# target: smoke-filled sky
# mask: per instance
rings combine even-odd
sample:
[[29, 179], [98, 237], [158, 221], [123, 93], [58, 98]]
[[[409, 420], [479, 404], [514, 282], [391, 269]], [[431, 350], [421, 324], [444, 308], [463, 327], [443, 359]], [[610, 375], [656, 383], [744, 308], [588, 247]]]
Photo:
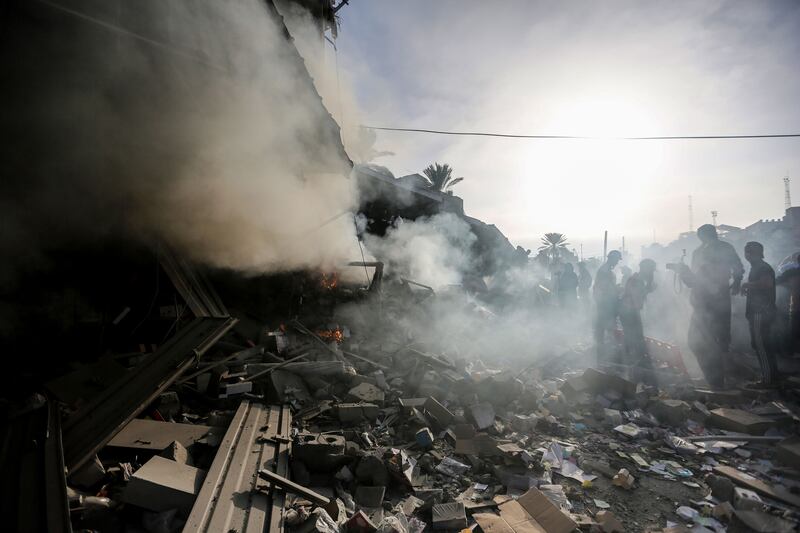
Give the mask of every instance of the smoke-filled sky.
[[[534, 134], [621, 136], [800, 133], [800, 2], [792, 0], [748, 1], [569, 2], [428, 0], [353, 0], [340, 11], [342, 23], [337, 45], [339, 66], [354, 85], [363, 125]], [[541, 234], [551, 231], [565, 232], [576, 249], [582, 242], [586, 256], [602, 250], [602, 230], [608, 229], [610, 245], [618, 247], [623, 234], [632, 252], [653, 239], [666, 243], [688, 228], [688, 195], [693, 195], [695, 226], [711, 221], [710, 210], [719, 211], [718, 223], [745, 226], [759, 219], [783, 217], [783, 178], [787, 173], [800, 182], [800, 139], [704, 141], [557, 141], [492, 139], [378, 132], [377, 150], [391, 150], [397, 155], [376, 159], [398, 175], [419, 171], [432, 161], [449, 162], [465, 180], [455, 187], [469, 214], [498, 225], [514, 243], [535, 248]]]

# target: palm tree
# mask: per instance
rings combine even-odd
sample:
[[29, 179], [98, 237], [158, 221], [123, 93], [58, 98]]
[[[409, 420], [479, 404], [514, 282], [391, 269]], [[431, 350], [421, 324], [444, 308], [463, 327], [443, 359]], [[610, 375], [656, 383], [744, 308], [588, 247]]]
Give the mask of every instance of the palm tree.
[[568, 251], [567, 247], [569, 244], [565, 235], [561, 233], [546, 233], [541, 240], [542, 245], [537, 249], [542, 252], [553, 261], [558, 259], [561, 251]]
[[453, 169], [447, 164], [440, 164], [437, 162], [425, 168], [423, 172], [429, 183], [429, 187], [439, 192], [447, 192], [451, 187], [464, 179], [463, 177], [453, 178], [452, 175]]

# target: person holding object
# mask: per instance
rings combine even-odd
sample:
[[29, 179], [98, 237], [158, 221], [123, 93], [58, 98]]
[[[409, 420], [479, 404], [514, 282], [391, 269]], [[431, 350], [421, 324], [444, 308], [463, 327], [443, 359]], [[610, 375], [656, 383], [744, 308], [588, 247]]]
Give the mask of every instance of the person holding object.
[[688, 343], [698, 362], [709, 386], [715, 389], [725, 389], [725, 367], [731, 339], [731, 296], [739, 293], [744, 272], [742, 262], [732, 245], [719, 239], [714, 225], [706, 224], [697, 229], [697, 233], [702, 245], [692, 253], [691, 266], [681, 265], [681, 280], [691, 289], [690, 302], [693, 308], [688, 334]]
[[744, 250], [745, 258], [751, 265], [747, 283], [742, 284], [741, 290], [746, 297], [746, 317], [748, 321], [752, 347], [757, 355], [762, 375], [761, 381], [755, 384], [755, 388], [770, 388], [776, 386], [778, 379], [778, 373], [774, 348], [770, 334], [773, 322], [776, 316], [776, 303], [775, 272], [771, 266], [763, 260], [764, 255], [762, 243], [751, 241], [746, 244]]

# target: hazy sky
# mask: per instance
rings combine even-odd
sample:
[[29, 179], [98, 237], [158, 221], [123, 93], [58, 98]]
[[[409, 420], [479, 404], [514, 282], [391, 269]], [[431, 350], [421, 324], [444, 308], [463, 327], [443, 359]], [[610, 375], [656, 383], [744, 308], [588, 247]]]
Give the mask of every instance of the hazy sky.
[[[339, 65], [354, 87], [363, 125], [538, 134], [618, 136], [704, 134], [800, 133], [800, 3], [796, 1], [711, 1], [565, 2], [442, 0], [353, 0], [340, 11], [342, 24], [337, 44]], [[693, 195], [695, 226], [710, 221], [712, 208], [720, 212], [718, 222], [743, 226], [762, 218], [783, 216], [783, 175], [793, 176], [796, 201], [800, 203], [800, 139], [707, 141], [558, 141], [491, 139], [379, 132], [377, 148], [397, 153], [377, 160], [398, 175], [417, 172], [433, 161], [449, 162], [465, 180], [456, 186], [468, 214], [496, 224], [514, 243], [533, 248], [544, 231], [564, 231], [576, 247], [583, 242], [586, 255], [601, 251], [602, 231], [607, 228], [611, 245], [617, 247], [623, 234], [634, 252], [655, 238], [666, 243], [688, 228], [688, 195]]]

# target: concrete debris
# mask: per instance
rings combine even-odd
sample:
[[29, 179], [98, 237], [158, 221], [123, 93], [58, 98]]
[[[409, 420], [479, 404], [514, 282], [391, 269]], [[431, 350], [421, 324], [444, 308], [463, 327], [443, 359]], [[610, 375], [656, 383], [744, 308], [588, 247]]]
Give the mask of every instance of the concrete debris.
[[[228, 531], [224, 517], [267, 507], [262, 530], [277, 533], [421, 533], [432, 530], [496, 533], [547, 533], [647, 531], [656, 532], [786, 531], [800, 521], [798, 421], [794, 404], [769, 396], [742, 396], [741, 391], [694, 390], [681, 375], [666, 379], [660, 387], [630, 379], [638, 374], [611, 365], [596, 369], [578, 363], [594, 356], [590, 348], [574, 348], [554, 363], [524, 370], [437, 355], [429, 346], [385, 348], [354, 328], [341, 340], [336, 334], [345, 327], [326, 323], [316, 328], [295, 328], [286, 320], [278, 351], [273, 336], [250, 348], [233, 341], [179, 385], [161, 393], [139, 417], [127, 422], [94, 459], [69, 476], [69, 485], [92, 493], [75, 492], [82, 518], [96, 512], [118, 515], [121, 502], [138, 515], [137, 522], [174, 530], [192, 514], [184, 531], [203, 531], [204, 505], [192, 507], [211, 462], [225, 466], [214, 471], [213, 485], [226, 491], [226, 476], [237, 477], [237, 489], [228, 491], [233, 508], [214, 511], [213, 526]], [[260, 418], [249, 418], [244, 405], [262, 406]], [[202, 376], [207, 381], [202, 388], [194, 387]], [[290, 414], [286, 423], [275, 412]], [[237, 503], [240, 494], [248, 495], [245, 503]]]
[[154, 456], [134, 473], [124, 490], [122, 498], [124, 502], [150, 510], [160, 512], [176, 508], [185, 513], [190, 510], [199, 491], [206, 474], [203, 470], [158, 456]]
[[464, 503], [458, 502], [450, 502], [452, 503], [435, 504], [432, 509], [432, 521], [433, 529], [438, 530], [461, 530], [467, 527], [467, 521]]
[[614, 485], [625, 489], [629, 490], [633, 488], [635, 482], [635, 478], [630, 474], [628, 470], [623, 468], [613, 477], [612, 481]]

